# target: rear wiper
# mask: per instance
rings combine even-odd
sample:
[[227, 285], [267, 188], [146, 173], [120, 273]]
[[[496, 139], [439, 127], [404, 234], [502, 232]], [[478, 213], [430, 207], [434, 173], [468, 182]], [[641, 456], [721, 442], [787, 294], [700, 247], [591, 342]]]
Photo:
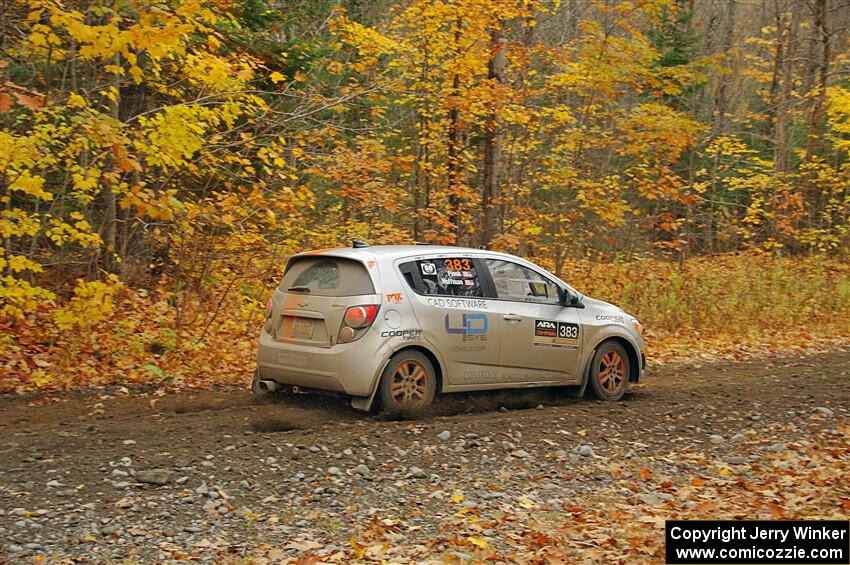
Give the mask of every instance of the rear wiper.
[[309, 293], [311, 289], [307, 286], [295, 286], [288, 288], [289, 293], [290, 292], [302, 292]]

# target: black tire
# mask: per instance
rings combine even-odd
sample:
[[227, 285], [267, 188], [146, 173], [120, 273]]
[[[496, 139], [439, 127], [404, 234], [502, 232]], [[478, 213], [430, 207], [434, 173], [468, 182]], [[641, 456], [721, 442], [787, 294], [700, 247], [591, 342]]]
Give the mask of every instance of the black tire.
[[423, 354], [413, 349], [396, 353], [390, 360], [382, 375], [379, 392], [383, 412], [389, 416], [394, 417], [415, 418], [421, 416], [431, 404], [435, 396], [437, 380], [434, 368], [430, 360]]
[[628, 355], [624, 347], [615, 341], [608, 341], [599, 346], [592, 360], [590, 369], [589, 380], [590, 388], [597, 399], [605, 401], [616, 401], [621, 399], [625, 393], [630, 373], [630, 364]]

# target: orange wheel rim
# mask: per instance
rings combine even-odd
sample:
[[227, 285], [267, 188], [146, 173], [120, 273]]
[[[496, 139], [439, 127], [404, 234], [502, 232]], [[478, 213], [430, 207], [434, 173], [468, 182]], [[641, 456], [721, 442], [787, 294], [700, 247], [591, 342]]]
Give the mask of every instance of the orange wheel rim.
[[419, 403], [425, 400], [427, 392], [427, 373], [424, 367], [416, 361], [408, 360], [399, 365], [393, 374], [391, 381], [390, 394], [394, 401], [400, 404], [406, 404]]
[[615, 350], [609, 350], [602, 355], [598, 372], [599, 383], [604, 390], [611, 394], [615, 394], [621, 389], [625, 382], [625, 362], [620, 353]]

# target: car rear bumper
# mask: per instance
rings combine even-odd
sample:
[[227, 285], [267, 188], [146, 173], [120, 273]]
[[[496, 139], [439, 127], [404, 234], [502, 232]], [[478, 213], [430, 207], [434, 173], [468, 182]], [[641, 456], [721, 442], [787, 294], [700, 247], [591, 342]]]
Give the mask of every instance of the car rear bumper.
[[[382, 341], [375, 331], [369, 331], [359, 340], [346, 344], [338, 344], [329, 348], [291, 344], [277, 341], [264, 329], [260, 335], [258, 351], [258, 373], [260, 379], [274, 380], [280, 385], [298, 386], [304, 388], [338, 392], [353, 396], [370, 396], [376, 379], [385, 361], [386, 356], [381, 354]], [[364, 355], [367, 350], [370, 354]]]

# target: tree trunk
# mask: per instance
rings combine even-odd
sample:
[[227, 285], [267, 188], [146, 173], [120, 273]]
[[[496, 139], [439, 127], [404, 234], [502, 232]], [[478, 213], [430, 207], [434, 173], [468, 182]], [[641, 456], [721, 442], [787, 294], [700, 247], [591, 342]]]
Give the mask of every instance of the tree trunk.
[[[495, 103], [492, 103], [491, 111], [486, 121], [485, 128], [483, 184], [482, 196], [483, 216], [481, 242], [483, 246], [488, 246], [500, 231], [499, 218], [501, 139], [501, 133]], [[488, 78], [494, 87], [502, 83], [505, 60], [506, 42], [499, 27], [492, 32], [490, 44], [491, 55], [488, 65]]]
[[[463, 141], [461, 136], [458, 103], [460, 83], [459, 76], [456, 71], [453, 77], [451, 94], [449, 98], [451, 105], [449, 112], [448, 143], [447, 175], [450, 212], [450, 221], [452, 225], [454, 245], [460, 244], [461, 222], [460, 176], [461, 166], [460, 161]], [[462, 19], [459, 13], [455, 21], [454, 42], [454, 55], [456, 59], [460, 57], [460, 42], [462, 30]]]
[[[425, 204], [421, 177], [422, 173], [421, 168], [421, 161], [423, 157], [423, 149], [420, 138], [418, 129], [417, 130], [415, 144], [415, 150], [412, 174], [412, 185], [414, 197], [413, 234], [415, 241], [423, 241], [423, 222], [422, 211]], [[420, 128], [422, 119], [421, 116], [417, 116], [417, 129]]]
[[[730, 76], [723, 73], [719, 73], [717, 89], [715, 99], [715, 107], [716, 123], [715, 130], [718, 135], [723, 135], [727, 132], [728, 126], [727, 115], [729, 112], [729, 104], [728, 91], [731, 80]], [[729, 53], [733, 47], [734, 35], [734, 31], [736, 20], [736, 2], [725, 2], [726, 13], [724, 19], [723, 37], [720, 47], [721, 53]]]
[[430, 242], [430, 222], [422, 212], [430, 206], [430, 173], [428, 165], [430, 159], [428, 145], [422, 141], [422, 137], [427, 127], [427, 119], [420, 109], [417, 116], [417, 124], [415, 158], [413, 169], [414, 201], [414, 240], [422, 242]]
[[817, 74], [813, 87], [814, 94], [810, 116], [805, 156], [805, 161], [810, 162], [820, 148], [822, 128], [825, 116], [826, 102], [826, 91], [830, 68], [831, 47], [830, 42], [831, 34], [827, 17], [829, 0], [814, 0], [813, 11], [813, 17], [820, 50], [817, 67]]
[[[4, 207], [7, 215], [11, 213], [11, 207], [12, 195], [9, 181], [8, 180], [5, 171], [0, 172], [0, 194], [3, 194], [5, 203]], [[10, 260], [12, 252], [12, 241], [11, 236], [3, 236], [3, 257], [5, 261], [5, 265], [3, 270], [0, 274], [7, 276], [12, 276], [12, 272], [9, 260]]]
[[774, 131], [775, 135], [774, 156], [774, 169], [777, 174], [784, 174], [789, 171], [790, 143], [790, 134], [792, 123], [791, 111], [793, 83], [794, 84], [793, 67], [798, 24], [798, 11], [792, 6], [789, 13], [777, 7], [776, 19], [777, 27], [777, 53], [774, 74]]
[[[105, 184], [102, 193], [104, 212], [103, 242], [105, 249], [103, 265], [108, 272], [117, 272], [119, 266], [116, 260], [118, 251], [117, 242], [117, 200], [110, 184]], [[115, 90], [114, 97], [110, 102], [109, 113], [116, 121], [120, 120], [120, 77], [116, 73], [113, 86]], [[114, 66], [120, 67], [121, 63], [120, 54], [115, 54], [113, 61]]]

